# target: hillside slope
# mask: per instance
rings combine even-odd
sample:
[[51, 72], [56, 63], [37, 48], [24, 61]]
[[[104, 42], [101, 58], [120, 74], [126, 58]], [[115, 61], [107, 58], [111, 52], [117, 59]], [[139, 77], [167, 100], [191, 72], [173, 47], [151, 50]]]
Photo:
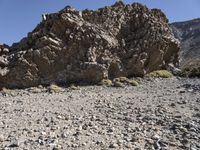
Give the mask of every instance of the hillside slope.
[[173, 23], [170, 25], [176, 38], [178, 38], [181, 42], [181, 52], [180, 56], [181, 60], [181, 66], [183, 66], [196, 62], [200, 62], [200, 17], [199, 19], [189, 20], [191, 21], [179, 22]]

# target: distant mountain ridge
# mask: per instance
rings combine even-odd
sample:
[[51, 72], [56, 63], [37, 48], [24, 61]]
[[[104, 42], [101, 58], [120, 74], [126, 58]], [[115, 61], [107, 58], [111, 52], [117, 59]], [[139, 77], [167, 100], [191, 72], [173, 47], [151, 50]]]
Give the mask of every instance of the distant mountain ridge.
[[170, 25], [176, 38], [177, 38], [181, 41], [181, 45], [180, 58], [181, 58], [180, 62], [181, 66], [184, 66], [188, 64], [189, 63], [196, 61], [200, 62], [200, 18], [196, 19], [182, 22], [177, 22], [173, 23]]

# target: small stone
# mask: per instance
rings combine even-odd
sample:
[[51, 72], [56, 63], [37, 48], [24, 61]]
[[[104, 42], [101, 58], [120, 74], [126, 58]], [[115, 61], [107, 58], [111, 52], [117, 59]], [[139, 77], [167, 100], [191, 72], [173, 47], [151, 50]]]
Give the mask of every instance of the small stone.
[[88, 133], [87, 131], [86, 136], [92, 136], [92, 135], [89, 131]]
[[156, 134], [151, 138], [155, 140], [161, 139], [160, 138], [160, 136]]
[[200, 109], [196, 107], [193, 109], [196, 111], [200, 111]]
[[188, 89], [188, 92], [193, 92], [195, 90], [191, 89]]
[[182, 116], [178, 114], [174, 115], [175, 118], [182, 118]]
[[110, 128], [109, 127], [108, 132], [114, 132], [114, 128]]
[[44, 145], [44, 141], [42, 139], [38, 139], [37, 141], [40, 145]]
[[12, 148], [19, 147], [19, 142], [16, 140], [12, 142], [12, 143], [8, 146]]
[[132, 142], [136, 142], [138, 139], [138, 137], [134, 136], [133, 135], [130, 141]]
[[29, 92], [36, 94], [37, 93], [41, 93], [42, 91], [42, 89], [41, 88], [33, 87], [29, 89]]
[[189, 148], [190, 148], [190, 144], [188, 140], [186, 139], [185, 139], [181, 141], [184, 146], [184, 147]]
[[71, 90], [78, 90], [81, 89], [73, 84], [71, 84], [70, 87]]
[[194, 117], [199, 117], [200, 119], [200, 113], [199, 112], [195, 114]]
[[178, 91], [181, 93], [185, 93], [187, 91], [183, 90]]
[[109, 147], [110, 148], [117, 148], [119, 146], [115, 143], [111, 143]]
[[82, 146], [86, 146], [88, 144], [84, 142], [83, 144], [82, 142]]
[[179, 129], [179, 130], [183, 132], [187, 132], [187, 129], [181, 126]]
[[78, 147], [78, 144], [71, 144], [71, 147], [76, 148]]
[[177, 105], [175, 103], [171, 103], [170, 106], [175, 107]]
[[176, 103], [181, 104], [186, 104], [187, 103], [184, 99], [183, 101], [179, 101]]
[[44, 132], [41, 132], [42, 135], [46, 135], [46, 132], [42, 131]]
[[127, 143], [125, 146], [127, 147], [125, 148], [129, 148], [129, 149], [133, 147], [131, 143]]
[[191, 128], [188, 130], [196, 133], [198, 131], [196, 129], [192, 127], [193, 128]]
[[58, 115], [57, 118], [58, 119], [62, 119], [62, 116]]
[[55, 147], [54, 145], [52, 150], [58, 150], [62, 149], [62, 146], [57, 144], [55, 144]]
[[5, 139], [3, 135], [0, 135], [0, 142], [3, 142]]
[[62, 133], [61, 136], [63, 138], [67, 138], [69, 136], [65, 133]]
[[169, 142], [169, 145], [174, 147], [178, 145], [174, 142]]
[[168, 146], [167, 143], [161, 140], [158, 141], [158, 142], [160, 146], [160, 147], [165, 148], [169, 147]]
[[120, 146], [124, 145], [123, 144], [123, 140], [117, 140], [117, 144]]
[[147, 139], [147, 142], [152, 145], [154, 144], [154, 140], [150, 139]]

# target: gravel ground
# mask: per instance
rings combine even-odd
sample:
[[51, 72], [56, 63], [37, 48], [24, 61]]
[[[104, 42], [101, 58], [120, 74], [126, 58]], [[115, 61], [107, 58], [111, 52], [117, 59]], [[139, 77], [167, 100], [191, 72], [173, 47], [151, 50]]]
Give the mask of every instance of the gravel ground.
[[91, 86], [82, 86], [74, 90], [65, 87], [61, 93], [50, 93], [44, 88], [32, 88], [21, 90], [10, 90], [0, 93], [0, 149], [10, 150], [58, 150], [62, 149], [67, 150], [76, 149], [84, 150], [89, 149], [94, 150], [119, 149], [124, 150], [128, 149], [139, 150], [200, 150], [200, 79], [174, 78], [168, 79], [140, 79], [140, 85], [136, 87], [129, 86], [121, 87]]

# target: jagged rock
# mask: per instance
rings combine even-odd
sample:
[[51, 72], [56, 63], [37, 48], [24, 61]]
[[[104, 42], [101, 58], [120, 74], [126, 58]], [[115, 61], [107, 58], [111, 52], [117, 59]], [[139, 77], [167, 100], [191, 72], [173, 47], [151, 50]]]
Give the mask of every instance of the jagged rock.
[[149, 9], [141, 4], [135, 3], [131, 5], [126, 5], [121, 2], [118, 2], [112, 6], [99, 9], [97, 11], [87, 10], [80, 12], [68, 6], [57, 13], [51, 14], [45, 14], [45, 19], [25, 38], [18, 43], [14, 44], [10, 47], [10, 51], [6, 56], [8, 60], [7, 72], [0, 75], [0, 87], [25, 87], [34, 86], [40, 84], [45, 84], [69, 82], [83, 82], [96, 83], [105, 78], [115, 78], [121, 76], [142, 76], [147, 73], [157, 69], [166, 68], [169, 63], [173, 63], [176, 67], [178, 60], [179, 42], [174, 37], [171, 30], [168, 25], [168, 21], [165, 15], [159, 9]]

